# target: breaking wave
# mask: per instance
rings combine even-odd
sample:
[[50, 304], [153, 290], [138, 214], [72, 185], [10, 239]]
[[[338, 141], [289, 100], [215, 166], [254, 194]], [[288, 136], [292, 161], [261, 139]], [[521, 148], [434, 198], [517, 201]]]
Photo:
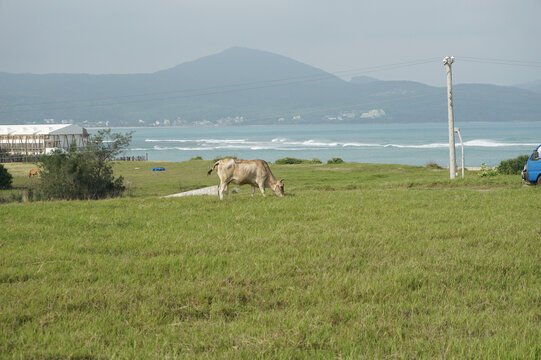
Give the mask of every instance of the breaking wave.
[[[187, 151], [233, 150], [277, 150], [300, 151], [321, 149], [342, 148], [375, 148], [379, 147], [383, 148], [414, 149], [427, 149], [448, 148], [448, 142], [437, 142], [422, 144], [416, 144], [353, 142], [347, 142], [331, 141], [316, 139], [311, 139], [301, 140], [284, 138], [280, 137], [267, 140], [243, 139], [146, 139], [145, 142], [156, 144], [151, 148], [134, 148], [130, 150], [149, 150], [166, 151], [170, 150]], [[487, 139], [474, 139], [463, 142], [465, 147], [478, 147], [487, 148], [510, 147], [529, 147], [539, 145], [532, 143], [503, 142]], [[456, 145], [461, 145], [457, 140]], [[173, 145], [178, 143], [178, 147]]]

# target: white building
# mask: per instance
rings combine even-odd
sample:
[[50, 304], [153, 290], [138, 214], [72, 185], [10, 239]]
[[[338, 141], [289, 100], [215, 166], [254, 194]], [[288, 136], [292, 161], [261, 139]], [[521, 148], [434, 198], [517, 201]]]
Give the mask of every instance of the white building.
[[86, 147], [89, 135], [86, 129], [79, 126], [71, 124], [47, 124], [45, 125], [0, 125], [0, 149], [11, 154], [21, 154], [30, 155], [47, 154], [57, 149], [62, 149], [67, 150], [73, 143], [77, 147]]

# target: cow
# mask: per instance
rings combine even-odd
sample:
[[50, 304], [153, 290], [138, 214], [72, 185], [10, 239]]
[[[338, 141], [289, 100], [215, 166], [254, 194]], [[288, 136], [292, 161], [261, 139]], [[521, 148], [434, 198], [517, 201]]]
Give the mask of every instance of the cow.
[[257, 185], [264, 197], [265, 195], [265, 187], [271, 188], [277, 196], [284, 197], [284, 188], [283, 179], [277, 181], [271, 171], [266, 161], [258, 159], [254, 160], [223, 159], [216, 162], [212, 168], [208, 171], [207, 176], [216, 168], [216, 172], [220, 179], [220, 184], [218, 188], [218, 193], [221, 201], [224, 193], [230, 198], [228, 189], [229, 183], [240, 185], [251, 184], [251, 193], [253, 197]]
[[29, 172], [28, 176], [29, 178], [33, 176], [39, 175], [40, 173], [40, 169], [31, 169]]

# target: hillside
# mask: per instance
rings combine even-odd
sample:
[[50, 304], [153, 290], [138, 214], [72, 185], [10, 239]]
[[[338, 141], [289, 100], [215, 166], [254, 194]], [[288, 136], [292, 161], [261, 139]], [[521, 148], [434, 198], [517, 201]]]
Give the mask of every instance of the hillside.
[[516, 87], [517, 87], [535, 92], [536, 93], [541, 94], [541, 80], [537, 80], [539, 81], [533, 81], [516, 85]]
[[[305, 122], [314, 123], [329, 121], [356, 122], [431, 122], [446, 118], [447, 107], [445, 89], [408, 81], [383, 81], [367, 77], [357, 77], [348, 82], [324, 71], [283, 56], [262, 51], [236, 47], [219, 53], [150, 74], [102, 75], [74, 74], [51, 74], [45, 75], [0, 73], [0, 124], [42, 123], [46, 119], [52, 119], [56, 122], [69, 121], [88, 126], [93, 125], [126, 126], [163, 124], [174, 125], [250, 124]], [[478, 121], [541, 120], [541, 94], [520, 88], [470, 84], [455, 86], [455, 114], [462, 121]]]

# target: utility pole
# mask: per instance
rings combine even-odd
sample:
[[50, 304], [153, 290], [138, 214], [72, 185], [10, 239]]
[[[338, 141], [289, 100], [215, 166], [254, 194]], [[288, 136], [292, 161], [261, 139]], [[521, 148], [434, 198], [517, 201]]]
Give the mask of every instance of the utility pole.
[[455, 128], [455, 132], [458, 134], [461, 146], [461, 153], [462, 157], [461, 158], [461, 169], [462, 179], [464, 179], [465, 175], [465, 162], [464, 147], [462, 137], [459, 128]]
[[453, 106], [452, 95], [452, 76], [451, 65], [454, 61], [454, 57], [447, 56], [443, 59], [443, 63], [446, 68], [447, 78], [448, 102], [448, 111], [449, 133], [449, 147], [450, 161], [449, 163], [450, 179], [455, 179], [456, 175], [456, 152], [455, 148], [454, 125]]

